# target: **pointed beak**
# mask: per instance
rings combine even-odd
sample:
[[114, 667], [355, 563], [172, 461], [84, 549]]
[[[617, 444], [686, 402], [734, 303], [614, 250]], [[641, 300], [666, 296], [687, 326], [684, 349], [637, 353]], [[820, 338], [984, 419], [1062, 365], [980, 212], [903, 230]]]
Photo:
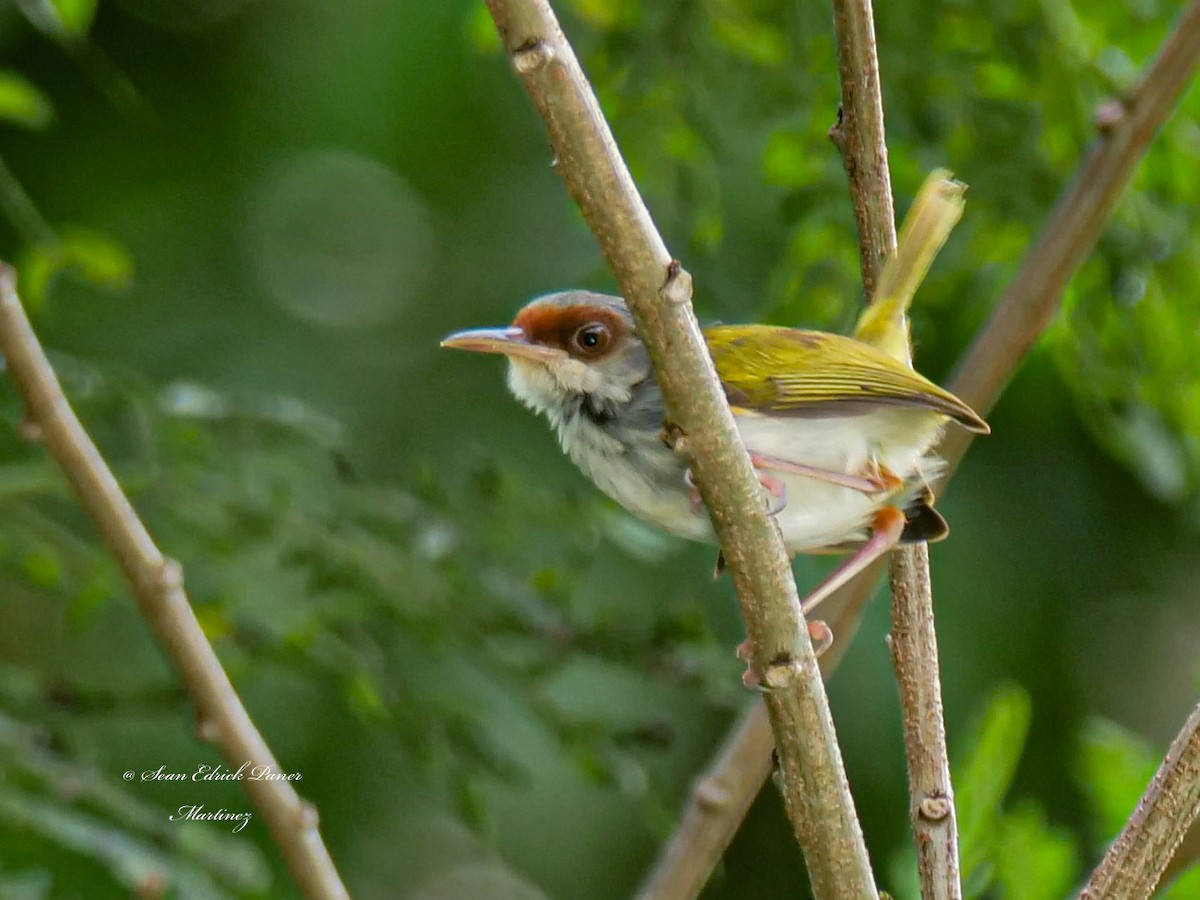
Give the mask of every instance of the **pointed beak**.
[[441, 347], [496, 354], [544, 362], [561, 359], [566, 355], [562, 350], [531, 342], [522, 328], [515, 327], [476, 329], [457, 332], [449, 335], [440, 342]]

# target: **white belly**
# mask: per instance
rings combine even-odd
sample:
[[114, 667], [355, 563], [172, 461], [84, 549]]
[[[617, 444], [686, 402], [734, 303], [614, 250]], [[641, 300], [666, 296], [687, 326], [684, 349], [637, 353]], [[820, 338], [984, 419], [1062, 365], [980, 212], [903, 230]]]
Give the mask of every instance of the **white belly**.
[[[785, 418], [746, 414], [735, 416], [739, 431], [747, 450], [795, 463], [843, 474], [860, 475], [869, 461], [879, 463], [916, 489], [937, 474], [938, 461], [927, 454], [948, 419], [938, 413], [901, 407], [878, 407], [862, 414]], [[619, 436], [578, 417], [555, 422], [563, 448], [600, 489], [635, 515], [678, 536], [697, 541], [716, 542], [708, 515], [684, 480], [686, 461], [667, 448], [656, 434], [624, 433]], [[812, 552], [862, 540], [867, 536], [874, 512], [880, 507], [881, 498], [812, 477], [765, 469], [766, 474], [785, 484], [786, 502], [777, 515], [786, 547], [793, 553]]]
[[[862, 415], [783, 418], [743, 414], [737, 416], [738, 429], [748, 450], [796, 463], [845, 474], [861, 475], [869, 462], [878, 463], [917, 488], [936, 473], [936, 461], [927, 456], [947, 419], [934, 413], [900, 407], [884, 408]], [[880, 500], [855, 489], [832, 484], [812, 477], [768, 470], [768, 474], [782, 482], [786, 489], [786, 505], [777, 515], [787, 549], [797, 553], [808, 552], [866, 538], [873, 513], [880, 507]]]

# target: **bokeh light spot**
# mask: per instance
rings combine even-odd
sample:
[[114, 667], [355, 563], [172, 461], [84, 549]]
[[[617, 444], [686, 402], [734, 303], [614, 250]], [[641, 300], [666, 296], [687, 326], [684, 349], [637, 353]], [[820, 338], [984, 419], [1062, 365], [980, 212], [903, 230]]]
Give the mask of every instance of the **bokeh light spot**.
[[375, 161], [344, 151], [317, 151], [295, 157], [268, 174], [252, 197], [248, 241], [252, 264], [261, 286], [278, 304], [297, 317], [324, 326], [351, 329], [380, 325], [392, 319], [407, 299], [423, 293], [431, 275], [434, 243], [429, 213], [423, 201], [400, 176]]

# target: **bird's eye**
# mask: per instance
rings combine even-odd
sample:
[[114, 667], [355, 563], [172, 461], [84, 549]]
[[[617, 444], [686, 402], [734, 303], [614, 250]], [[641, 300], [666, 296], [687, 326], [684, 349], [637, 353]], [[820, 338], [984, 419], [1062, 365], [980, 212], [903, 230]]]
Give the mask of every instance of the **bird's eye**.
[[607, 327], [598, 323], [593, 323], [584, 326], [577, 331], [574, 337], [574, 342], [580, 350], [586, 353], [596, 353], [602, 350], [607, 345], [609, 338], [609, 331]]

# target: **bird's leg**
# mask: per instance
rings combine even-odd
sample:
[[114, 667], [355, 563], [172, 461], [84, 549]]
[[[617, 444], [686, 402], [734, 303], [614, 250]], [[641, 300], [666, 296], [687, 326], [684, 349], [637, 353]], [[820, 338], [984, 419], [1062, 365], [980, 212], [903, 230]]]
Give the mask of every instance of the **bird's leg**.
[[[768, 474], [761, 472], [756, 472], [759, 481], [772, 498], [767, 509], [768, 515], [774, 516], [783, 510], [787, 502], [787, 494], [786, 485], [780, 480]], [[695, 484], [690, 466], [684, 473], [684, 481], [691, 491], [690, 499], [693, 512], [700, 512], [703, 507], [703, 501]]]
[[[821, 603], [879, 557], [898, 545], [906, 521], [904, 513], [896, 507], [886, 505], [875, 513], [870, 537], [857, 551], [845, 560], [800, 603], [806, 617]], [[807, 620], [807, 629], [817, 657], [825, 652], [833, 642], [833, 635], [827, 624], [820, 620]], [[748, 639], [737, 647], [738, 658], [747, 662], [747, 669], [743, 674], [743, 684], [748, 688], [767, 691], [749, 664], [752, 646]]]
[[802, 601], [802, 610], [806, 616], [821, 603], [874, 561], [897, 545], [904, 530], [906, 519], [904, 513], [895, 506], [884, 506], [874, 514], [871, 534], [867, 541], [842, 563]]
[[864, 468], [863, 474], [858, 475], [815, 467], [756, 452], [750, 451], [751, 462], [758, 469], [769, 469], [807, 477], [859, 491], [870, 496], [881, 494], [890, 494], [897, 488], [903, 485], [903, 481], [888, 469], [872, 460]]

